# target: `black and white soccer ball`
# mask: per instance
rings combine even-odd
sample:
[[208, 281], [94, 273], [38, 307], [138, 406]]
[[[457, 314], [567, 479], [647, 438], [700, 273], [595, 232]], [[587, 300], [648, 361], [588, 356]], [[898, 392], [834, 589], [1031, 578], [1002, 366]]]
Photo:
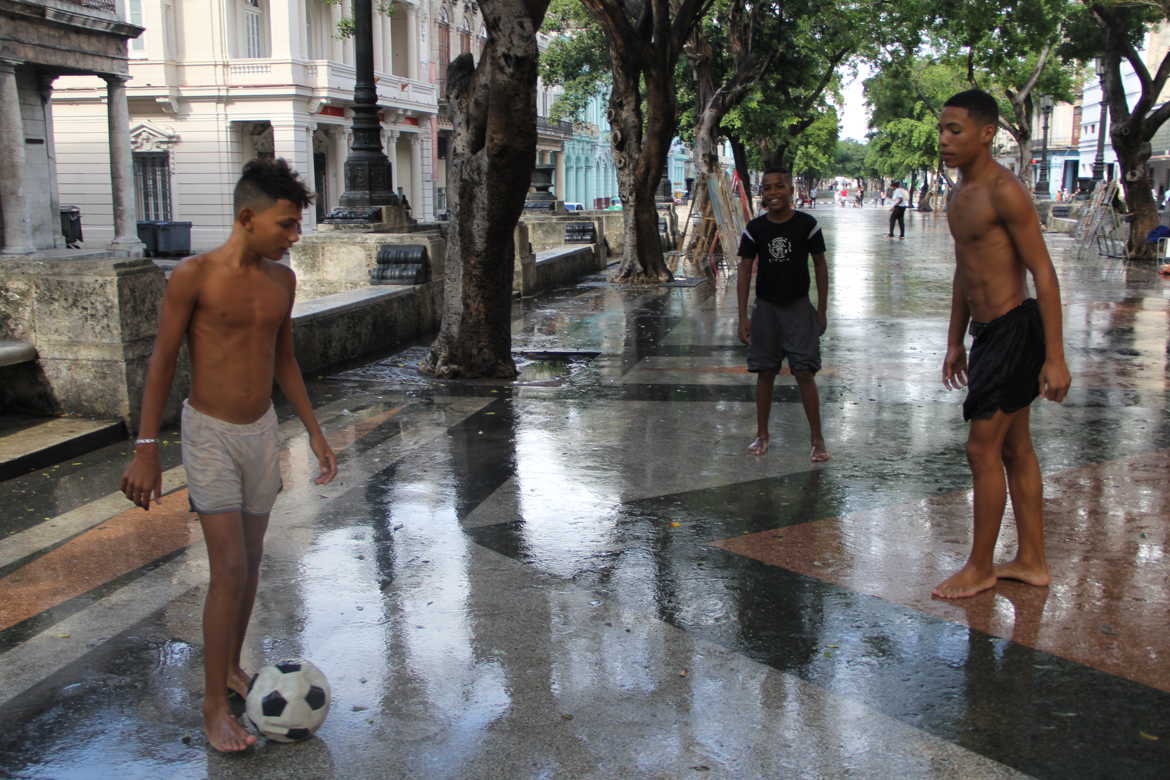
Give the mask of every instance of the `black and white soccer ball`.
[[288, 659], [263, 668], [253, 679], [246, 700], [246, 714], [259, 732], [269, 739], [281, 742], [292, 742], [308, 739], [323, 723], [329, 711], [332, 691], [324, 674], [308, 660]]

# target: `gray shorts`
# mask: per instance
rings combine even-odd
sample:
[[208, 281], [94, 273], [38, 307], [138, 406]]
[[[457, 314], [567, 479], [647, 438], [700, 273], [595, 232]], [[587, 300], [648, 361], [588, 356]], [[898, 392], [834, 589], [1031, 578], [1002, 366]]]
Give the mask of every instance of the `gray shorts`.
[[816, 311], [808, 298], [802, 298], [783, 304], [777, 304], [758, 298], [751, 317], [750, 342], [748, 360], [748, 370], [754, 372], [779, 370], [786, 357], [793, 374], [804, 371], [815, 374], [821, 367], [819, 344], [820, 328]]
[[282, 486], [280, 471], [278, 422], [272, 406], [259, 420], [246, 424], [230, 423], [200, 412], [184, 401], [182, 412], [182, 457], [187, 476], [190, 506], [193, 511], [205, 515], [235, 512], [256, 516], [268, 515]]

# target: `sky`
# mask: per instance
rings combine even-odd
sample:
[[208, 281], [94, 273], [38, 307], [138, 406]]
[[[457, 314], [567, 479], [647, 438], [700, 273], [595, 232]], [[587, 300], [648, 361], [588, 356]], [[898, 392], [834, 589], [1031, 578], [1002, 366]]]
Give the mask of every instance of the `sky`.
[[872, 74], [867, 65], [862, 64], [855, 79], [846, 83], [843, 88], [844, 106], [839, 112], [840, 120], [840, 135], [841, 139], [850, 138], [864, 142], [868, 131], [868, 108], [865, 103], [863, 91], [863, 81]]

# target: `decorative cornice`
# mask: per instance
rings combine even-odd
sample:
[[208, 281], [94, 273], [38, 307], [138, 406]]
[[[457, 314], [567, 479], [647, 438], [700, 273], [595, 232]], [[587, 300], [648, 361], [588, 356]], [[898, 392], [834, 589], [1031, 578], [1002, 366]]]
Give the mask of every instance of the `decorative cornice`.
[[164, 129], [147, 122], [143, 122], [131, 128], [130, 135], [131, 148], [135, 151], [167, 151], [180, 140], [180, 136], [173, 130]]

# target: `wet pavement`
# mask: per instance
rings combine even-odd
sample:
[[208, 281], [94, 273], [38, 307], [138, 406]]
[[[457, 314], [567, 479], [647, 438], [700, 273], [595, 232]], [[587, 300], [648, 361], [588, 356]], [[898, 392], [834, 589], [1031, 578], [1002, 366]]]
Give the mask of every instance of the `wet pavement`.
[[[128, 453], [116, 445], [0, 485], [0, 775], [24, 778], [270, 777], [274, 778], [511, 777], [1166, 777], [1170, 763], [1170, 633], [1166, 622], [1170, 452], [1167, 285], [1153, 270], [1076, 256], [1067, 237], [1049, 237], [1065, 295], [1066, 348], [1075, 383], [1065, 404], [1036, 403], [1032, 425], [1045, 480], [1052, 587], [1007, 583], [960, 604], [931, 600], [930, 589], [963, 562], [969, 544], [971, 501], [960, 400], [940, 384], [953, 264], [943, 219], [911, 213], [905, 241], [885, 238], [884, 210], [821, 208], [830, 255], [831, 309], [819, 382], [831, 462], [813, 466], [795, 381], [778, 380], [771, 452], [759, 459], [744, 453], [754, 433], [753, 383], [736, 337], [734, 281], [622, 291], [598, 277], [518, 304], [513, 328], [522, 374], [517, 382], [434, 382], [416, 374], [421, 347], [311, 379], [310, 393], [342, 464], [339, 480], [325, 488], [310, 484], [314, 466], [300, 423], [281, 411], [286, 490], [275, 508], [247, 654], [252, 666], [292, 655], [311, 658], [331, 680], [333, 709], [316, 738], [294, 746], [268, 743], [234, 758], [211, 753], [200, 731], [200, 613], [207, 568], [198, 526], [188, 511], [175, 431], [163, 451], [167, 498], [147, 515], [114, 492]], [[1010, 555], [1014, 539], [1009, 508], [999, 555]]]

